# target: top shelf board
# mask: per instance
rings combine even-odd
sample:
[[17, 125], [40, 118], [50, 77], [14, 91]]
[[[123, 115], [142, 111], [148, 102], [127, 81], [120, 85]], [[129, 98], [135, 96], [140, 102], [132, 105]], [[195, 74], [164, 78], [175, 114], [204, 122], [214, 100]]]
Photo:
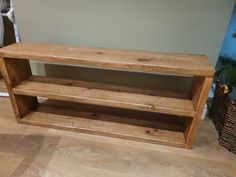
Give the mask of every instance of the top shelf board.
[[153, 72], [173, 74], [186, 75], [192, 75], [210, 77], [214, 76], [214, 68], [210, 65], [206, 56], [200, 55], [178, 54], [161, 53], [153, 52], [142, 51], [126, 50], [108, 49], [100, 48], [82, 47], [66, 45], [40, 44], [38, 43], [17, 43], [0, 49], [0, 57], [10, 58], [27, 59], [39, 61], [54, 62], [60, 63], [82, 65], [96, 67], [103, 67], [111, 69], [117, 69], [133, 71], [140, 72]]

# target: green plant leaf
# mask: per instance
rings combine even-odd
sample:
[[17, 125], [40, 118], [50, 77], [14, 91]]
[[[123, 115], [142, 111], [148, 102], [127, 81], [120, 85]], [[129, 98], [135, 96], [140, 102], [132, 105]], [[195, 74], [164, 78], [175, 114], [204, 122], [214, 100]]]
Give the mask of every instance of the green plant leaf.
[[219, 63], [220, 65], [220, 69], [216, 71], [215, 78], [220, 81], [221, 84], [226, 84], [230, 85], [234, 87], [236, 87], [236, 61], [231, 58], [223, 57], [221, 55]]

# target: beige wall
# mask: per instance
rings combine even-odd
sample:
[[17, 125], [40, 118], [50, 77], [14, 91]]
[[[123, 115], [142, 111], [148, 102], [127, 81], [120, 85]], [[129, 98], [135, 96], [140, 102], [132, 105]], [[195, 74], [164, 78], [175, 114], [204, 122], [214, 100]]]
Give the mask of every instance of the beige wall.
[[[194, 53], [205, 54], [209, 57], [212, 64], [215, 66], [230, 16], [233, 8], [234, 0], [66, 0], [15, 0], [16, 15], [23, 41], [69, 44], [75, 44], [91, 46], [117, 48], [121, 48], [167, 52]], [[43, 66], [39, 64], [33, 66], [37, 72], [43, 73]], [[48, 66], [47, 69], [55, 71], [53, 75], [57, 75], [57, 71]], [[70, 75], [68, 69], [63, 71]]]

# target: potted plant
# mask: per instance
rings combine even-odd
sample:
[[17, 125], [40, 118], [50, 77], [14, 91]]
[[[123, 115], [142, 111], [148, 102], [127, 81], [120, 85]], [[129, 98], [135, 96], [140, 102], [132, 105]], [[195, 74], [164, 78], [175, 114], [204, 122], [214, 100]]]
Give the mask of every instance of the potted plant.
[[[222, 88], [226, 95], [227, 93], [231, 95], [230, 96], [234, 101], [236, 98], [236, 58], [235, 60], [229, 57], [222, 57], [222, 55], [219, 59], [218, 69], [217, 70], [215, 76], [215, 80], [217, 80], [222, 87]], [[228, 89], [226, 88], [223, 87], [228, 87]], [[225, 89], [227, 90], [224, 90]]]

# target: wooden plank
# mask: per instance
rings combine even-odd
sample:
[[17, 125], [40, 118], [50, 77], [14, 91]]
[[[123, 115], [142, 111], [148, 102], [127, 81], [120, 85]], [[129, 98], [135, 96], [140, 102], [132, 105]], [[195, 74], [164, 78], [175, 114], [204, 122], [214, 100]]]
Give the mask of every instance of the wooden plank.
[[163, 53], [151, 52], [139, 51], [123, 50], [105, 49], [99, 48], [81, 47], [60, 45], [44, 44], [22, 43], [17, 43], [4, 48], [0, 49], [0, 56], [4, 57], [21, 59], [24, 58], [35, 60], [61, 63], [72, 64], [84, 65], [89, 66], [102, 67], [114, 69], [123, 69], [132, 71], [149, 72], [155, 72], [185, 75], [192, 75], [207, 76], [212, 77], [214, 74], [214, 68], [210, 65], [206, 56], [199, 55], [181, 54], [175, 54]]
[[[122, 108], [137, 110], [149, 111], [184, 116], [195, 116], [195, 111], [191, 100], [158, 96], [154, 96], [137, 93], [132, 93], [118, 90], [108, 90], [109, 87], [106, 87], [106, 84], [98, 84], [95, 88], [91, 88], [89, 84], [87, 85], [85, 81], [81, 86], [81, 82], [77, 82], [75, 87], [73, 84], [66, 85], [67, 82], [64, 82], [66, 80], [57, 80], [46, 78], [44, 82], [41, 82], [43, 78], [42, 77], [40, 82], [30, 79], [23, 82], [13, 89], [14, 94], [45, 97], [52, 99], [84, 103], [98, 105], [108, 106]], [[61, 84], [62, 81], [64, 84]]]
[[77, 117], [91, 118], [91, 113], [93, 118], [96, 118], [96, 120], [105, 121], [109, 121], [119, 123], [136, 125], [137, 126], [142, 126], [155, 128], [168, 130], [175, 131], [184, 132], [184, 123], [187, 118], [182, 116], [176, 116], [151, 112], [140, 111], [134, 110], [130, 110], [119, 108], [113, 108], [106, 106], [91, 105], [79, 103], [68, 102], [64, 101], [52, 100], [45, 98], [40, 97], [38, 102], [42, 103], [37, 111], [62, 115]]
[[[2, 72], [4, 72], [4, 67], [5, 69], [5, 70], [9, 76], [9, 79], [5, 79], [5, 82], [12, 87], [14, 87], [18, 85], [18, 84], [24, 80], [25, 80], [31, 76], [32, 76], [30, 65], [28, 60], [21, 60], [9, 58], [8, 59], [4, 58], [2, 64]], [[4, 73], [3, 74], [4, 76]]]
[[174, 98], [187, 99], [191, 99], [190, 95], [189, 97], [189, 92], [177, 92], [165, 90], [161, 90], [136, 87], [131, 87], [122, 85], [118, 85], [106, 83], [96, 82], [91, 82], [78, 80], [70, 79], [65, 79], [48, 77], [36, 76], [32, 76], [28, 78], [29, 81], [45, 83], [57, 84], [58, 85], [70, 86], [81, 87], [85, 87], [89, 89], [95, 89], [113, 91], [120, 92], [124, 92], [140, 94], [144, 95], [157, 96], [167, 97]]
[[214, 78], [195, 77], [193, 78], [192, 89], [192, 95], [193, 103], [195, 107], [196, 111], [196, 113], [192, 120], [186, 120], [186, 126], [185, 133], [186, 143], [185, 147], [191, 149], [195, 138], [196, 132], [200, 122], [201, 116], [203, 112], [205, 104], [207, 100], [211, 86], [213, 79]]
[[[140, 117], [136, 118], [125, 117], [123, 113], [121, 117], [112, 111], [105, 112], [101, 112], [95, 108], [92, 112], [87, 110], [82, 106], [78, 106], [73, 110], [64, 108], [67, 106], [58, 107], [54, 105], [58, 105], [53, 103], [46, 105], [40, 105], [38, 111], [30, 112], [19, 122], [27, 124], [36, 125], [65, 130], [79, 131], [80, 132], [114, 137], [145, 142], [154, 143], [173, 146], [178, 147], [184, 147], [185, 142], [183, 132], [158, 129], [152, 126], [158, 126], [158, 122], [148, 122], [144, 120], [140, 120]], [[139, 122], [139, 125], [132, 124], [131, 122], [135, 123]], [[148, 125], [151, 125], [151, 127], [144, 127]]]
[[15, 96], [12, 91], [12, 88], [19, 84], [21, 82], [26, 79], [32, 75], [30, 67], [29, 62], [28, 60], [24, 60], [10, 59], [2, 58], [0, 59], [1, 63], [1, 68], [4, 79], [6, 83], [7, 88], [12, 104], [16, 117], [17, 121], [26, 114], [27, 111], [32, 107], [36, 108], [37, 104], [37, 99], [36, 97], [26, 96]]
[[192, 81], [192, 85], [190, 90], [191, 90], [190, 92], [192, 100], [193, 100], [193, 104], [196, 109], [199, 107], [202, 102], [199, 99], [202, 92], [202, 90], [204, 86], [204, 82], [205, 78], [203, 77], [198, 76], [194, 76]]

